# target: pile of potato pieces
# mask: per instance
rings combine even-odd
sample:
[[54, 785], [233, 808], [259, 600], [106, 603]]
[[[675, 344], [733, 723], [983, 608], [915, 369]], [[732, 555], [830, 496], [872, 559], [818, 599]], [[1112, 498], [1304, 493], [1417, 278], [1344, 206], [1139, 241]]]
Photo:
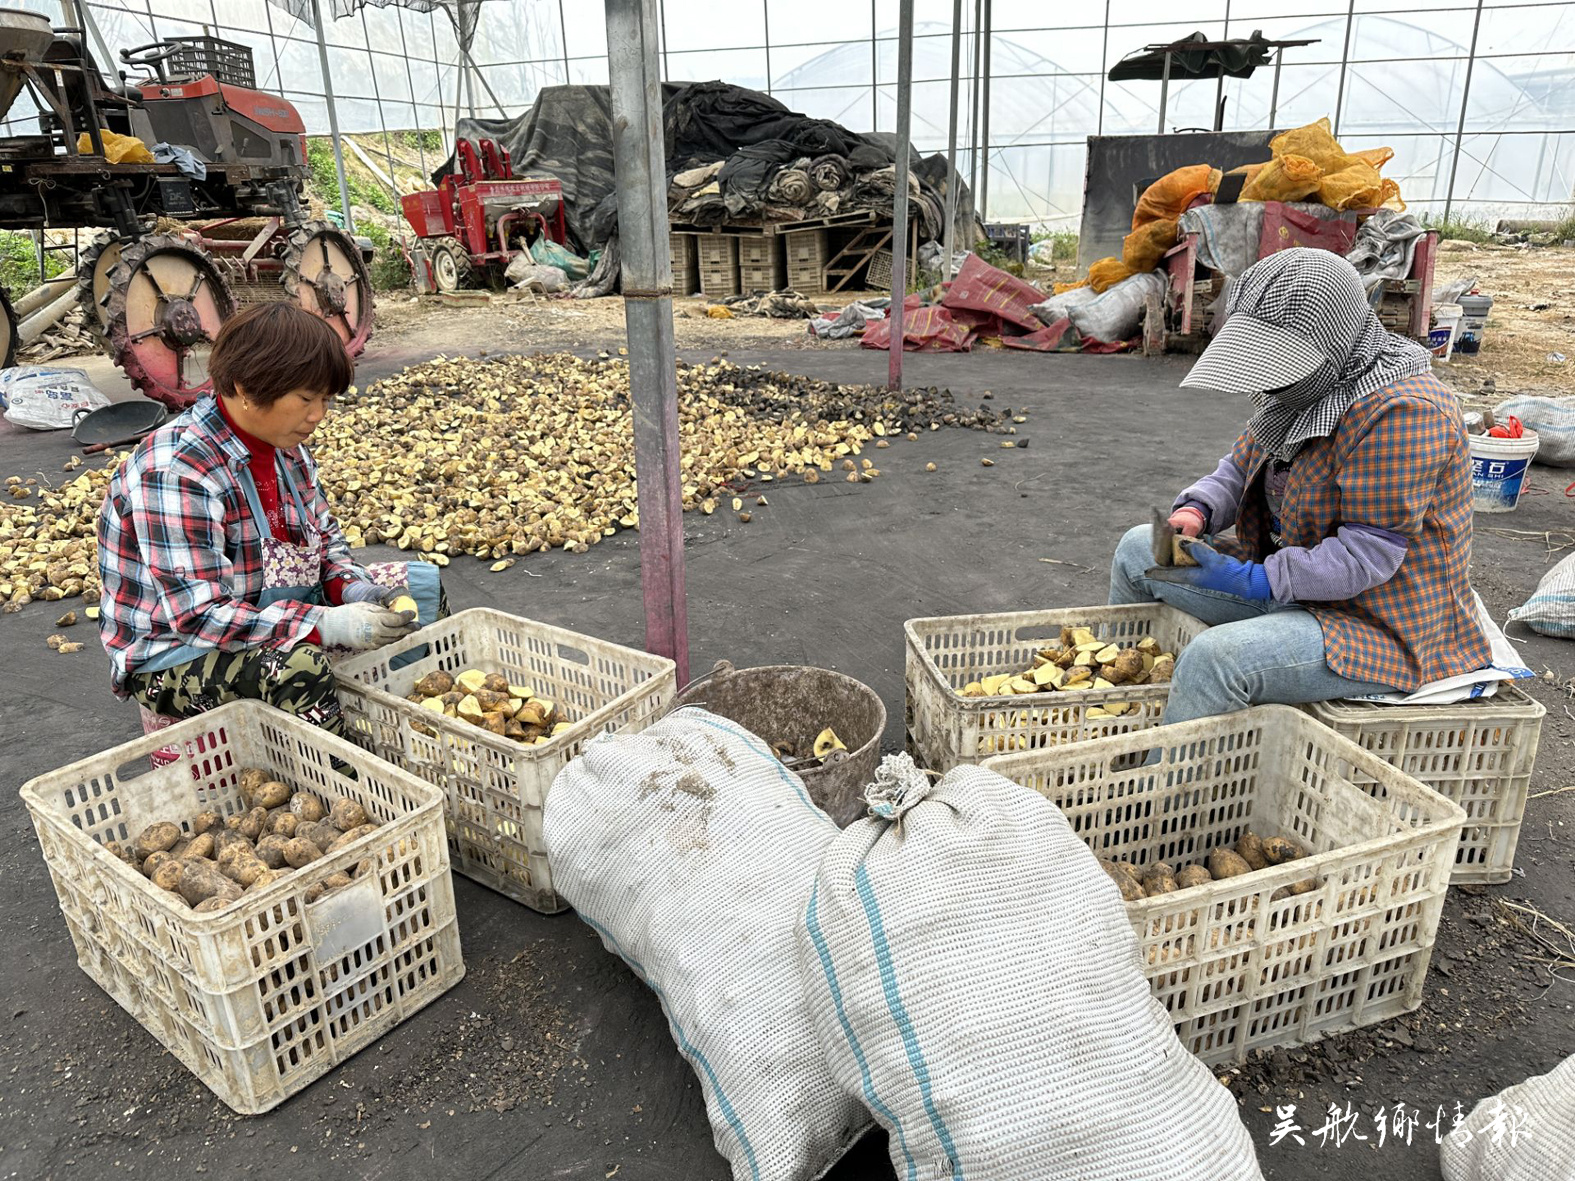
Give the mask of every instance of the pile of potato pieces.
[[[407, 700], [450, 718], [459, 718], [491, 733], [527, 745], [543, 745], [570, 729], [572, 724], [560, 719], [555, 703], [549, 699], [537, 697], [529, 687], [513, 684], [501, 673], [470, 669], [455, 676], [440, 670], [428, 673], [417, 682]], [[415, 724], [416, 731], [433, 737], [434, 731], [427, 726]]]
[[[380, 827], [359, 803], [341, 795], [328, 804], [311, 791], [295, 791], [263, 768], [246, 768], [240, 772], [240, 791], [246, 810], [224, 818], [215, 809], [198, 813], [183, 825], [164, 820], [147, 826], [127, 848], [112, 841], [107, 847], [116, 856], [200, 913], [217, 911], [342, 848]], [[352, 873], [338, 871], [307, 888], [304, 900], [309, 903], [376, 870], [376, 857], [363, 858]]]
[[[1278, 836], [1263, 839], [1249, 827], [1243, 831], [1232, 849], [1221, 846], [1211, 851], [1206, 862], [1175, 868], [1161, 860], [1140, 869], [1130, 863], [1100, 859], [1100, 867], [1116, 882], [1124, 901], [1134, 901], [1235, 877], [1307, 857], [1308, 850], [1294, 838]], [[1271, 897], [1272, 901], [1313, 891], [1321, 884], [1320, 879], [1311, 877], [1276, 890]]]
[[[1127, 648], [1098, 639], [1088, 627], [1062, 627], [1058, 645], [1046, 647], [1034, 655], [1032, 666], [1022, 673], [993, 675], [965, 685], [961, 691], [963, 697], [991, 697], [1112, 689], [1124, 685], [1151, 685], [1169, 682], [1174, 671], [1175, 655], [1162, 649], [1157, 640], [1148, 636]], [[1133, 707], [1131, 703], [1115, 701], [1091, 707], [1086, 717], [1120, 717]]]

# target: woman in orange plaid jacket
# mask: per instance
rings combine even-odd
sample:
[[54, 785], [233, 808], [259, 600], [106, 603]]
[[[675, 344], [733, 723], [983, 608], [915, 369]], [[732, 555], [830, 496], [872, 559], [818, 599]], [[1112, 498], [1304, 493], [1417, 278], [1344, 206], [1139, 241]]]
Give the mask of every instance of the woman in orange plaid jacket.
[[1225, 322], [1182, 386], [1253, 395], [1258, 411], [1215, 472], [1181, 491], [1170, 518], [1198, 566], [1152, 568], [1150, 528], [1138, 526], [1123, 538], [1113, 562], [1111, 603], [1164, 601], [1212, 625], [1177, 661], [1166, 719], [1171, 723], [1271, 702], [1295, 703], [1413, 691], [1423, 684], [1488, 668], [1492, 657], [1468, 580], [1473, 504], [1467, 436], [1455, 396], [1430, 373], [1430, 354], [1418, 344], [1385, 331], [1368, 304], [1360, 276], [1346, 260], [1323, 250], [1296, 248], [1273, 254], [1245, 271], [1231, 289]]

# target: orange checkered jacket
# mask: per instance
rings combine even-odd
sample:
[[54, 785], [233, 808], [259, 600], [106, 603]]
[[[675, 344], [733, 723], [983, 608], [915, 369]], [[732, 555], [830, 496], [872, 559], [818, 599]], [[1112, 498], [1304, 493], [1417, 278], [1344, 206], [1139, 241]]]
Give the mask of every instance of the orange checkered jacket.
[[[1302, 604], [1318, 619], [1324, 631], [1327, 666], [1343, 677], [1409, 691], [1431, 681], [1484, 668], [1491, 660], [1490, 644], [1479, 626], [1469, 583], [1473, 498], [1467, 435], [1455, 396], [1431, 374], [1412, 376], [1356, 400], [1330, 436], [1309, 441], [1300, 450], [1291, 469], [1279, 517], [1284, 545], [1310, 548], [1335, 533], [1342, 524], [1363, 524], [1401, 534], [1409, 543], [1401, 565], [1390, 579], [1346, 601]], [[1218, 548], [1235, 556], [1261, 562], [1272, 550], [1263, 478], [1267, 455], [1247, 431], [1234, 444], [1230, 458], [1245, 475], [1246, 490], [1236, 520], [1236, 539], [1220, 538]]]

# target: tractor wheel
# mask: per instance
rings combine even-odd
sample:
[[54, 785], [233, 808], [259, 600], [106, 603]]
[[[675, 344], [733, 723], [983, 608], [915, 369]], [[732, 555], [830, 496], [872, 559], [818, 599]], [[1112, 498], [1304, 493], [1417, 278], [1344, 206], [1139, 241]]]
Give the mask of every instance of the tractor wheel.
[[352, 359], [362, 353], [373, 325], [373, 297], [370, 273], [354, 240], [342, 230], [325, 221], [311, 221], [291, 230], [285, 255], [282, 282], [290, 298], [306, 310], [324, 319], [339, 335]]
[[86, 324], [89, 330], [101, 336], [108, 332], [109, 316], [110, 276], [120, 261], [124, 243], [114, 232], [105, 231], [98, 234], [80, 256], [78, 270], [78, 287], [81, 303], [91, 311]]
[[437, 241], [432, 249], [431, 262], [434, 284], [439, 292], [447, 293], [473, 287], [473, 265], [470, 254], [455, 238], [445, 238]]
[[15, 363], [20, 346], [17, 317], [12, 306], [7, 289], [0, 286], [0, 369], [12, 367]]
[[236, 310], [236, 300], [224, 277], [208, 254], [173, 236], [159, 233], [124, 245], [120, 261], [110, 275], [108, 351], [138, 389], [149, 397], [177, 409], [187, 407], [212, 389], [206, 361], [219, 328]]

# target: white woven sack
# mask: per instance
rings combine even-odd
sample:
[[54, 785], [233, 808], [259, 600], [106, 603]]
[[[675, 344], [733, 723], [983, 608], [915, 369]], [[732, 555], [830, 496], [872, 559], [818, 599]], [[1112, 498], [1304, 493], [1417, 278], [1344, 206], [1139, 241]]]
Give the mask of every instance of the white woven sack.
[[1495, 418], [1503, 424], [1511, 416], [1517, 417], [1525, 428], [1538, 434], [1538, 446], [1535, 459], [1538, 464], [1564, 468], [1575, 467], [1575, 397], [1547, 397], [1524, 395], [1507, 400], [1494, 407]]
[[1575, 554], [1566, 557], [1544, 574], [1536, 589], [1526, 603], [1509, 611], [1506, 617], [1507, 623], [1523, 622], [1536, 631], [1556, 638], [1575, 639]]
[[799, 960], [817, 1031], [837, 1081], [867, 1104], [890, 1135], [892, 1168], [907, 1181], [1262, 1181], [1253, 1145], [1227, 1090], [1180, 1044], [1165, 1009], [1153, 999], [1140, 967], [1137, 944], [1117, 889], [1056, 807], [1035, 792], [978, 767], [957, 767], [933, 786], [906, 756], [889, 756], [867, 794], [871, 814], [841, 832], [824, 855], [798, 931]]
[[1463, 1123], [1445, 1138], [1439, 1154], [1444, 1181], [1551, 1181], [1575, 1178], [1575, 1054], [1547, 1074], [1534, 1076], [1478, 1103]]
[[600, 738], [555, 777], [544, 807], [544, 833], [557, 889], [615, 952], [657, 992], [677, 1044], [700, 1078], [716, 1145], [739, 1181], [806, 1181], [824, 1171], [869, 1122], [868, 1115], [835, 1085], [809, 1021], [794, 956], [794, 927], [822, 851], [838, 829], [760, 739], [729, 721], [701, 709], [686, 707], [639, 734]]
[[1084, 337], [1107, 343], [1121, 343], [1133, 337], [1139, 332], [1149, 295], [1163, 295], [1167, 280], [1161, 272], [1148, 272], [1133, 275], [1112, 286], [1093, 300], [1072, 306], [1067, 313], [1073, 327]]
[[1047, 326], [1052, 325], [1069, 316], [1072, 308], [1091, 302], [1099, 297], [1097, 293], [1087, 286], [1072, 289], [1061, 294], [1052, 296], [1041, 303], [1030, 306], [1027, 310]]

